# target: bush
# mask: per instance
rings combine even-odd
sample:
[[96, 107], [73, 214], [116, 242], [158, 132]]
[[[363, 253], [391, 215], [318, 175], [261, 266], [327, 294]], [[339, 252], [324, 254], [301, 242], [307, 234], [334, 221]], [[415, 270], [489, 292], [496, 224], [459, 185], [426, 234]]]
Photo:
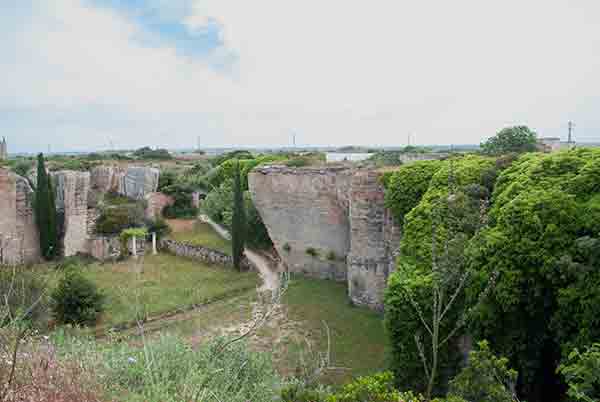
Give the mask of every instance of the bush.
[[57, 323], [62, 324], [85, 325], [92, 325], [96, 323], [97, 319], [103, 310], [105, 297], [100, 292], [95, 284], [84, 276], [79, 268], [73, 267], [66, 269], [56, 288], [51, 294], [53, 316]]
[[96, 221], [95, 228], [96, 233], [104, 235], [115, 235], [120, 233], [126, 228], [141, 226], [144, 221], [144, 209], [142, 204], [124, 204], [123, 205], [113, 206], [103, 208], [100, 215]]
[[172, 156], [167, 149], [158, 149], [154, 150], [149, 147], [144, 147], [137, 150], [133, 153], [136, 158], [146, 160], [169, 160], [174, 158]]
[[535, 132], [531, 130], [526, 126], [516, 126], [514, 127], [508, 127], [503, 129], [485, 142], [481, 144], [481, 147], [485, 153], [496, 155], [511, 153], [532, 152], [536, 150], [537, 136]]
[[381, 402], [400, 401], [401, 394], [394, 388], [394, 379], [391, 372], [383, 372], [371, 376], [361, 377], [351, 383], [346, 385], [338, 392], [328, 397], [325, 402]]
[[517, 376], [517, 372], [508, 368], [508, 359], [495, 357], [490, 350], [489, 345], [485, 340], [478, 343], [478, 350], [474, 350], [469, 353], [468, 365], [450, 382], [449, 395], [461, 397], [469, 401], [494, 402], [513, 402], [513, 396], [510, 390], [516, 384]]

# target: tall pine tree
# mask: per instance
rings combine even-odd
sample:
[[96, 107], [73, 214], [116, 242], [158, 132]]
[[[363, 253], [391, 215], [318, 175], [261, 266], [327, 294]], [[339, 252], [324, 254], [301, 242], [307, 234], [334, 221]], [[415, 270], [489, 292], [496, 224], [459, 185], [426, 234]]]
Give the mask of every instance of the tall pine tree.
[[58, 235], [55, 202], [55, 195], [51, 180], [46, 171], [44, 156], [40, 153], [38, 156], [37, 173], [37, 182], [35, 194], [35, 217], [39, 233], [40, 249], [43, 256], [49, 260], [56, 256], [58, 245]]
[[239, 162], [236, 160], [234, 168], [234, 189], [233, 210], [231, 234], [232, 234], [232, 251], [234, 266], [237, 270], [241, 270], [241, 263], [244, 252], [246, 229], [246, 218], [244, 201]]

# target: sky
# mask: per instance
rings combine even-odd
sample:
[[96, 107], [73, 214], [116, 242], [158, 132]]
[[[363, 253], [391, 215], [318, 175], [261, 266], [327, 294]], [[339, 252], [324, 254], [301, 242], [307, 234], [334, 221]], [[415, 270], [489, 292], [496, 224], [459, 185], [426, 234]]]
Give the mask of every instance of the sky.
[[409, 135], [413, 144], [477, 144], [509, 125], [526, 124], [543, 136], [566, 136], [568, 120], [574, 121], [577, 141], [600, 141], [600, 3], [596, 0], [419, 0], [36, 0], [0, 0], [0, 136], [7, 136], [10, 152], [44, 152], [50, 143], [53, 151], [84, 151], [142, 147], [193, 148], [199, 142], [204, 147], [235, 146], [288, 146], [294, 133], [300, 145], [358, 145], [377, 146], [406, 145]]

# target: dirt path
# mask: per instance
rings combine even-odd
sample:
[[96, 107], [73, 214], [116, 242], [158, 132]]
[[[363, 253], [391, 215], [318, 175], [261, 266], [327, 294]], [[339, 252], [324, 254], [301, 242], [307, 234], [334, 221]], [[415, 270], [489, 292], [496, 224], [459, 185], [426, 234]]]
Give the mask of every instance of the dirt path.
[[[245, 250], [245, 254], [249, 261], [255, 265], [258, 270], [263, 281], [262, 285], [258, 290], [259, 292], [268, 291], [276, 291], [279, 287], [279, 275], [276, 267], [274, 267], [272, 262], [260, 254], [247, 248]], [[208, 223], [219, 235], [228, 240], [231, 239], [230, 233], [224, 228], [210, 219], [207, 215], [201, 215], [200, 218], [203, 222]]]

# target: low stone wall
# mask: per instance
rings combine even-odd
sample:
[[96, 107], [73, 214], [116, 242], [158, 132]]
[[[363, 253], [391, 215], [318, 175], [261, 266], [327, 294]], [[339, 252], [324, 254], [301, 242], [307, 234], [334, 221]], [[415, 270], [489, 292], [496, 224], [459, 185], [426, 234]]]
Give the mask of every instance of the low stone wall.
[[[160, 244], [161, 248], [177, 256], [189, 258], [201, 261], [210, 264], [216, 264], [228, 266], [233, 266], [233, 257], [218, 251], [204, 247], [175, 241], [170, 239], [163, 239]], [[249, 261], [244, 258], [242, 265], [243, 269], [247, 270], [251, 269], [255, 269]]]

